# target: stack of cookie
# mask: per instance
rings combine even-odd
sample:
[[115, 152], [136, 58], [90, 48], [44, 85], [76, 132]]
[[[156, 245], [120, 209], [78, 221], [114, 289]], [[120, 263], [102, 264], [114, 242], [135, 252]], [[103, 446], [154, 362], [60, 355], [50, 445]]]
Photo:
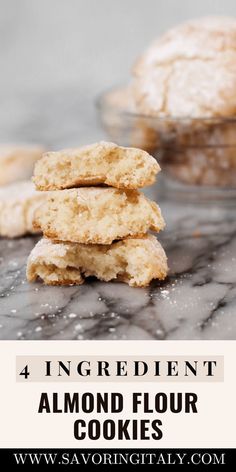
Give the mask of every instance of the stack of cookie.
[[35, 226], [43, 232], [44, 236], [30, 254], [27, 267], [27, 277], [29, 281], [34, 281], [38, 278], [51, 285], [72, 284], [81, 284], [86, 276], [93, 276], [106, 281], [116, 279], [126, 282], [132, 286], [144, 286], [149, 284], [152, 279], [164, 279], [167, 273], [167, 262], [165, 253], [155, 236], [148, 234], [148, 229], [158, 232], [164, 228], [165, 224], [158, 205], [145, 197], [137, 189], [153, 183], [160, 168], [155, 159], [143, 150], [120, 147], [112, 143], [101, 142], [81, 148], [47, 153], [36, 163], [34, 179], [37, 190], [50, 191], [46, 200], [36, 212]]

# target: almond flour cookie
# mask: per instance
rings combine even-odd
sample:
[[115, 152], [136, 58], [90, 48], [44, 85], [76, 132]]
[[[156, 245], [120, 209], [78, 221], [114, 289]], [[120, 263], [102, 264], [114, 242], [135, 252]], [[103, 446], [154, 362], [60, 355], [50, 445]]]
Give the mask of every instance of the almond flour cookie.
[[206, 18], [187, 22], [170, 30], [154, 42], [137, 62], [134, 68], [134, 77], [135, 99], [137, 107], [141, 113], [154, 116], [191, 117], [228, 116], [235, 115], [236, 111], [236, 19], [232, 18], [218, 17], [214, 18]]
[[12, 238], [22, 236], [28, 233], [33, 233], [37, 232], [33, 227], [33, 220], [35, 211], [36, 211], [45, 199], [45, 193], [35, 191], [33, 184], [29, 181], [22, 182], [19, 182], [0, 188], [0, 236]]
[[121, 87], [114, 88], [106, 93], [105, 102], [103, 97], [101, 97], [98, 106], [103, 108], [104, 106], [108, 109], [117, 109], [121, 111], [133, 113], [137, 112], [136, 104], [135, 103], [132, 84]]
[[126, 87], [115, 88], [109, 92], [102, 95], [98, 103], [98, 107], [100, 110], [102, 123], [106, 132], [112, 140], [119, 142], [126, 141], [130, 143], [130, 146], [144, 150], [153, 156], [160, 142], [158, 131], [153, 126], [153, 118], [149, 119], [139, 114], [133, 96], [133, 88], [131, 85]]
[[154, 231], [161, 231], [164, 227], [164, 221], [162, 217], [161, 212], [157, 204], [149, 200], [142, 194], [135, 190], [120, 190], [112, 188], [86, 187], [79, 189], [73, 189], [50, 192], [47, 199], [35, 214], [35, 227], [42, 230], [45, 236], [55, 240], [76, 242], [90, 244], [111, 244], [114, 240], [129, 237], [137, 237], [144, 234], [150, 229]]
[[35, 163], [41, 156], [44, 150], [40, 147], [31, 145], [14, 146], [2, 145], [0, 147], [0, 186], [6, 185], [12, 183], [16, 181], [25, 180], [29, 179], [32, 176]]
[[55, 190], [71, 188], [81, 186], [86, 186], [104, 184], [118, 188], [122, 188], [133, 189], [153, 184], [160, 168], [155, 159], [146, 152], [139, 149], [121, 147], [109, 142], [101, 142], [75, 149], [64, 150], [57, 152], [48, 152], [36, 163], [34, 176], [34, 180], [37, 190]]
[[46, 284], [53, 285], [82, 284], [85, 277], [94, 276], [101, 280], [108, 281], [115, 279], [128, 283], [131, 286], [143, 287], [148, 285], [152, 279], [158, 279], [163, 280], [167, 274], [167, 259], [164, 251], [162, 247], [155, 237], [151, 235], [147, 235], [142, 238], [124, 240], [108, 245], [88, 245], [72, 243], [57, 243], [47, 239], [41, 239], [32, 251], [28, 259], [27, 270], [27, 277], [28, 281], [32, 282], [39, 278]]

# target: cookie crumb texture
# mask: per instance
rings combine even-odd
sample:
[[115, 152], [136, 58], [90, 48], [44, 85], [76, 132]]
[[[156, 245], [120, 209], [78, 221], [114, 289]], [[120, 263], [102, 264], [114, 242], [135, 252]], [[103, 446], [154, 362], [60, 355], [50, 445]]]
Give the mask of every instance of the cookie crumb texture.
[[111, 244], [114, 240], [118, 240], [126, 237], [138, 237], [145, 234], [149, 229], [157, 232], [163, 229], [165, 225], [160, 209], [156, 203], [149, 200], [140, 192], [133, 190], [120, 190], [112, 188], [103, 188], [89, 187], [87, 188], [74, 189], [50, 192], [47, 199], [35, 214], [35, 228], [43, 231], [43, 235], [54, 240], [76, 242], [90, 244]]
[[146, 152], [140, 149], [121, 147], [109, 142], [101, 142], [75, 149], [64, 150], [57, 152], [48, 152], [37, 162], [33, 179], [38, 190], [57, 190], [71, 188], [81, 186], [85, 186], [105, 184], [111, 187], [132, 189], [139, 188], [153, 184], [155, 182], [156, 174], [161, 170], [155, 159]]
[[143, 287], [148, 285], [152, 279], [158, 279], [162, 280], [166, 277], [168, 268], [166, 255], [163, 249], [155, 237], [151, 235], [147, 235], [142, 238], [124, 240], [108, 245], [88, 245], [72, 243], [57, 243], [44, 238], [40, 240], [31, 253], [28, 260], [27, 269], [27, 275], [28, 281], [33, 282], [40, 278], [45, 284], [54, 285], [83, 284], [85, 277], [94, 276], [103, 281], [110, 281], [114, 279], [128, 283], [130, 286]]
[[19, 237], [29, 233], [39, 232], [33, 226], [33, 221], [35, 212], [43, 202], [45, 199], [45, 192], [36, 192], [33, 185], [29, 180], [24, 182], [19, 182], [0, 188], [0, 236], [12, 238]]

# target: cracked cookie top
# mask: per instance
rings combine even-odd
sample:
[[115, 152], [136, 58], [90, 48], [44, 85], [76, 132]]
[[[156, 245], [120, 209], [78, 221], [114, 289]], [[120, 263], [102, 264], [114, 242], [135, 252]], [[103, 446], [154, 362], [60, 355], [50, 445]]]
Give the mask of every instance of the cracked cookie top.
[[134, 79], [134, 94], [137, 107], [140, 112], [150, 115], [157, 116], [187, 117], [224, 116], [235, 115], [236, 108], [236, 19], [223, 17], [205, 18], [187, 22], [170, 30], [154, 42], [136, 63], [133, 69]]

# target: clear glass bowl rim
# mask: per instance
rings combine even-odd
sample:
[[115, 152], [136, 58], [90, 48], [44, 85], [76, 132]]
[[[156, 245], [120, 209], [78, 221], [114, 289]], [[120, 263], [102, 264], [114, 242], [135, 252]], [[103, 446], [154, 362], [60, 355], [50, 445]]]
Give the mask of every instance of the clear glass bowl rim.
[[125, 118], [141, 119], [151, 121], [155, 123], [167, 121], [169, 122], [182, 122], [191, 121], [196, 123], [199, 122], [208, 122], [220, 124], [221, 123], [236, 123], [236, 115], [228, 116], [206, 116], [202, 117], [186, 116], [177, 117], [177, 116], [168, 115], [157, 117], [157, 116], [133, 112], [133, 111], [122, 108], [115, 107], [107, 102], [108, 95], [113, 91], [119, 90], [123, 87], [121, 85], [111, 87], [98, 94], [95, 100], [95, 106], [101, 113], [106, 111], [113, 112]]

